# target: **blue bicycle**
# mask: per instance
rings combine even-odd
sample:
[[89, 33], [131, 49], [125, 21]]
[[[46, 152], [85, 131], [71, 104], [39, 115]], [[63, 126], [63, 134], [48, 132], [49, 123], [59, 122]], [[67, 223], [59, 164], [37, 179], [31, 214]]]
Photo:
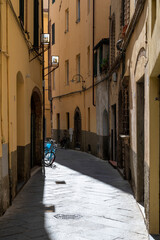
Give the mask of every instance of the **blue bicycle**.
[[57, 147], [53, 140], [48, 140], [50, 141], [45, 142], [44, 151], [44, 166], [47, 167], [52, 166], [52, 165], [54, 162], [56, 157], [56, 153]]

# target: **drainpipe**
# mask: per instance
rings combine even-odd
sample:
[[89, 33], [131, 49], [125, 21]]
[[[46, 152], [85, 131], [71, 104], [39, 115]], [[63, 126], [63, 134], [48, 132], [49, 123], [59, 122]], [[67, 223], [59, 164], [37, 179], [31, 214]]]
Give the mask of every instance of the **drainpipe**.
[[93, 62], [92, 77], [92, 85], [93, 99], [92, 98], [93, 102], [93, 104], [92, 102], [93, 106], [97, 106], [95, 104], [95, 100], [94, 85], [94, 42], [95, 28], [95, 0], [93, 0], [93, 60], [92, 58]]
[[[10, 127], [10, 123], [9, 108], [10, 99], [9, 90], [9, 65], [8, 56], [7, 58], [7, 106], [8, 110], [7, 108], [8, 126], [8, 163], [9, 179], [9, 190], [10, 206], [12, 203], [12, 180], [13, 182], [12, 174], [12, 170], [11, 153], [11, 149], [10, 136], [12, 133], [12, 124]], [[8, 10], [9, 12], [8, 7], [8, 1], [6, 1], [6, 51], [8, 54]]]
[[[108, 113], [109, 125], [108, 123], [109, 129], [109, 157], [111, 160], [111, 125], [110, 121], [111, 117], [110, 119], [111, 114], [110, 99], [110, 78], [108, 81]], [[111, 50], [110, 52], [111, 38], [111, 7], [110, 5], [110, 10], [109, 25], [109, 68], [111, 67], [110, 54]]]
[[[45, 137], [45, 87], [44, 72], [44, 46], [42, 43], [42, 81], [43, 87], [42, 85], [43, 89], [43, 142], [42, 153], [43, 155], [42, 155], [44, 159], [44, 151]], [[44, 33], [43, 18], [43, 0], [41, 0], [41, 19], [42, 23], [41, 21], [42, 27], [42, 34]]]

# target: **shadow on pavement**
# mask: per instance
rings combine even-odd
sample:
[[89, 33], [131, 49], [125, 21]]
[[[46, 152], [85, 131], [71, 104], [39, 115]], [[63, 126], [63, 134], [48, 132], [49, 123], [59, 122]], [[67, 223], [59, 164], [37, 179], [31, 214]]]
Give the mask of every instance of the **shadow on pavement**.
[[110, 164], [106, 161], [100, 159], [90, 154], [83, 152], [66, 149], [58, 149], [57, 153], [56, 162], [71, 169], [93, 178], [110, 185], [123, 191], [132, 194], [132, 191], [130, 186], [128, 182], [123, 179], [117, 170], [110, 166]]
[[160, 240], [160, 235], [151, 235], [150, 238], [150, 240]]
[[[44, 182], [44, 178], [42, 175], [41, 171], [39, 171], [31, 178], [19, 194], [15, 198], [12, 205], [0, 219], [0, 239], [7, 240], [24, 240], [35, 239], [39, 240], [41, 239], [46, 240], [50, 240], [50, 239], [45, 229], [45, 215], [44, 217], [46, 211], [54, 211], [54, 206], [50, 206], [46, 207], [43, 204]], [[54, 240], [53, 236], [51, 240]]]

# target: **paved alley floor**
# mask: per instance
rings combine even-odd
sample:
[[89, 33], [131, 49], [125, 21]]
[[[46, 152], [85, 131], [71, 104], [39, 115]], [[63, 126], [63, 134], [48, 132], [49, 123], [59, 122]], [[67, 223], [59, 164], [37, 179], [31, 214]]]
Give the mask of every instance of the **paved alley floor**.
[[111, 167], [108, 162], [99, 159], [89, 154], [76, 151], [62, 149], [57, 151], [56, 167], [52, 168], [46, 168], [46, 178], [42, 177], [41, 171], [37, 172], [28, 182], [14, 200], [12, 205], [0, 219], [0, 240], [27, 240], [31, 239], [44, 240], [134, 240], [148, 240], [148, 235], [142, 215], [133, 196], [128, 182], [123, 179], [116, 170]]

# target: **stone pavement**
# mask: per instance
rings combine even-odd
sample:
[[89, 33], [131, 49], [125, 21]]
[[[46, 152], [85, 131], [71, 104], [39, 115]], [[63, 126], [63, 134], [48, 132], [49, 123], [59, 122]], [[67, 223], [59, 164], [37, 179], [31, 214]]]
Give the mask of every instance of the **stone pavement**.
[[142, 215], [134, 198], [128, 182], [122, 179], [118, 172], [109, 165], [110, 164], [91, 155], [77, 151], [60, 149], [57, 153], [56, 167], [52, 168], [46, 168], [46, 178], [42, 177], [41, 171], [35, 174], [28, 182], [14, 200], [12, 205], [0, 219], [0, 240], [27, 240], [31, 239], [40, 240], [120, 240], [148, 240], [148, 235]]

